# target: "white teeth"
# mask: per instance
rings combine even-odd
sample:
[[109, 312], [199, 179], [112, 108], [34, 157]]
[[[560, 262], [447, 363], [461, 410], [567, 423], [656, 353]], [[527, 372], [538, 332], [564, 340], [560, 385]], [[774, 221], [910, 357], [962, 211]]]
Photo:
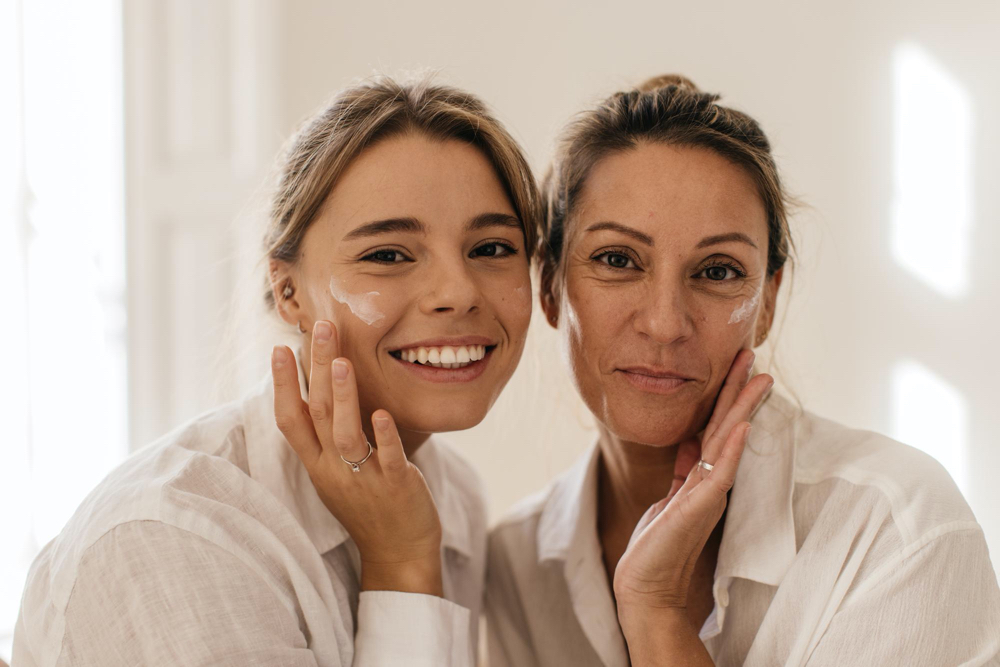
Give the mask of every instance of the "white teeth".
[[485, 358], [486, 346], [482, 345], [470, 345], [468, 346], [456, 346], [422, 347], [399, 350], [399, 358], [405, 361], [449, 369], [462, 367]]

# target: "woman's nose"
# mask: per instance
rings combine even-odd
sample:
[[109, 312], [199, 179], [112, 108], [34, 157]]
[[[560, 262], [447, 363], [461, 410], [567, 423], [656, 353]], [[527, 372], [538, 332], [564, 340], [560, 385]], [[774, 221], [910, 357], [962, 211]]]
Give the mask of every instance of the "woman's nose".
[[649, 291], [643, 296], [634, 320], [634, 325], [637, 332], [660, 344], [668, 344], [688, 339], [693, 335], [695, 328], [692, 306], [688, 301], [686, 291], [682, 285], [677, 285], [672, 281], [662, 280], [649, 284]]
[[474, 311], [480, 307], [482, 299], [482, 293], [479, 285], [463, 263], [450, 263], [446, 266], [442, 263], [429, 271], [425, 278], [426, 284], [419, 302], [420, 310], [426, 314], [449, 313], [460, 315]]

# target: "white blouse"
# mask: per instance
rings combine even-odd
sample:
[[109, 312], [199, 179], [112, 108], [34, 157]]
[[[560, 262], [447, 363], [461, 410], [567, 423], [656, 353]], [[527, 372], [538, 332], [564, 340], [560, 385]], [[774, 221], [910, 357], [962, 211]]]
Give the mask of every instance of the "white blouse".
[[426, 478], [441, 517], [444, 597], [389, 591], [359, 592], [360, 555], [352, 539], [319, 499], [305, 469], [274, 424], [272, 383], [269, 376], [249, 398], [204, 414], [130, 457], [91, 492], [59, 535], [43, 549], [30, 570], [15, 631], [12, 664], [22, 667], [61, 665], [265, 665], [272, 666], [471, 665], [475, 654], [485, 566], [486, 512], [479, 477], [451, 448], [431, 438], [411, 458]]
[[[981, 528], [951, 478], [937, 462], [920, 452], [875, 433], [853, 430], [801, 411], [775, 394], [754, 415], [750, 443], [744, 454], [730, 498], [714, 580], [714, 609], [699, 634], [716, 665], [775, 666], [899, 665], [913, 666], [1000, 665], [1000, 592]], [[524, 501], [492, 531], [489, 539], [486, 606], [490, 667], [552, 665], [627, 667], [629, 660], [603, 563], [596, 527], [599, 449], [595, 448], [544, 491]]]

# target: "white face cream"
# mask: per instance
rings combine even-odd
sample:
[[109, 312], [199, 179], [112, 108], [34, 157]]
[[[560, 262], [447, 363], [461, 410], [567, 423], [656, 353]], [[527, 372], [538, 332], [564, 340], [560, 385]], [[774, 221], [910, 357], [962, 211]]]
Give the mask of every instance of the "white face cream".
[[752, 316], [759, 302], [763, 290], [761, 289], [755, 293], [753, 297], [744, 300], [742, 304], [733, 311], [728, 323], [731, 324], [742, 322]]
[[376, 307], [375, 298], [381, 294], [375, 291], [357, 294], [349, 294], [334, 276], [330, 282], [330, 293], [334, 300], [347, 306], [354, 315], [367, 325], [375, 325], [386, 316]]

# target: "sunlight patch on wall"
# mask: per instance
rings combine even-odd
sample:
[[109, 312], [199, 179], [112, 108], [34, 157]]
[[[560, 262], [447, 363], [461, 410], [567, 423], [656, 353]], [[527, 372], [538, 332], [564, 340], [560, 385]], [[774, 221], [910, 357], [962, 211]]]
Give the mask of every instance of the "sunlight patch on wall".
[[969, 95], [954, 77], [924, 49], [914, 44], [902, 44], [896, 48], [893, 59], [894, 109], [893, 165], [895, 190], [892, 214], [891, 248], [896, 261], [935, 291], [949, 298], [961, 297], [968, 289], [972, 215], [972, 109]]
[[963, 493], [967, 496], [968, 470], [968, 407], [961, 393], [947, 382], [922, 365], [912, 360], [907, 360], [897, 364], [892, 374], [892, 436], [899, 441], [917, 448], [932, 456], [945, 467]]

